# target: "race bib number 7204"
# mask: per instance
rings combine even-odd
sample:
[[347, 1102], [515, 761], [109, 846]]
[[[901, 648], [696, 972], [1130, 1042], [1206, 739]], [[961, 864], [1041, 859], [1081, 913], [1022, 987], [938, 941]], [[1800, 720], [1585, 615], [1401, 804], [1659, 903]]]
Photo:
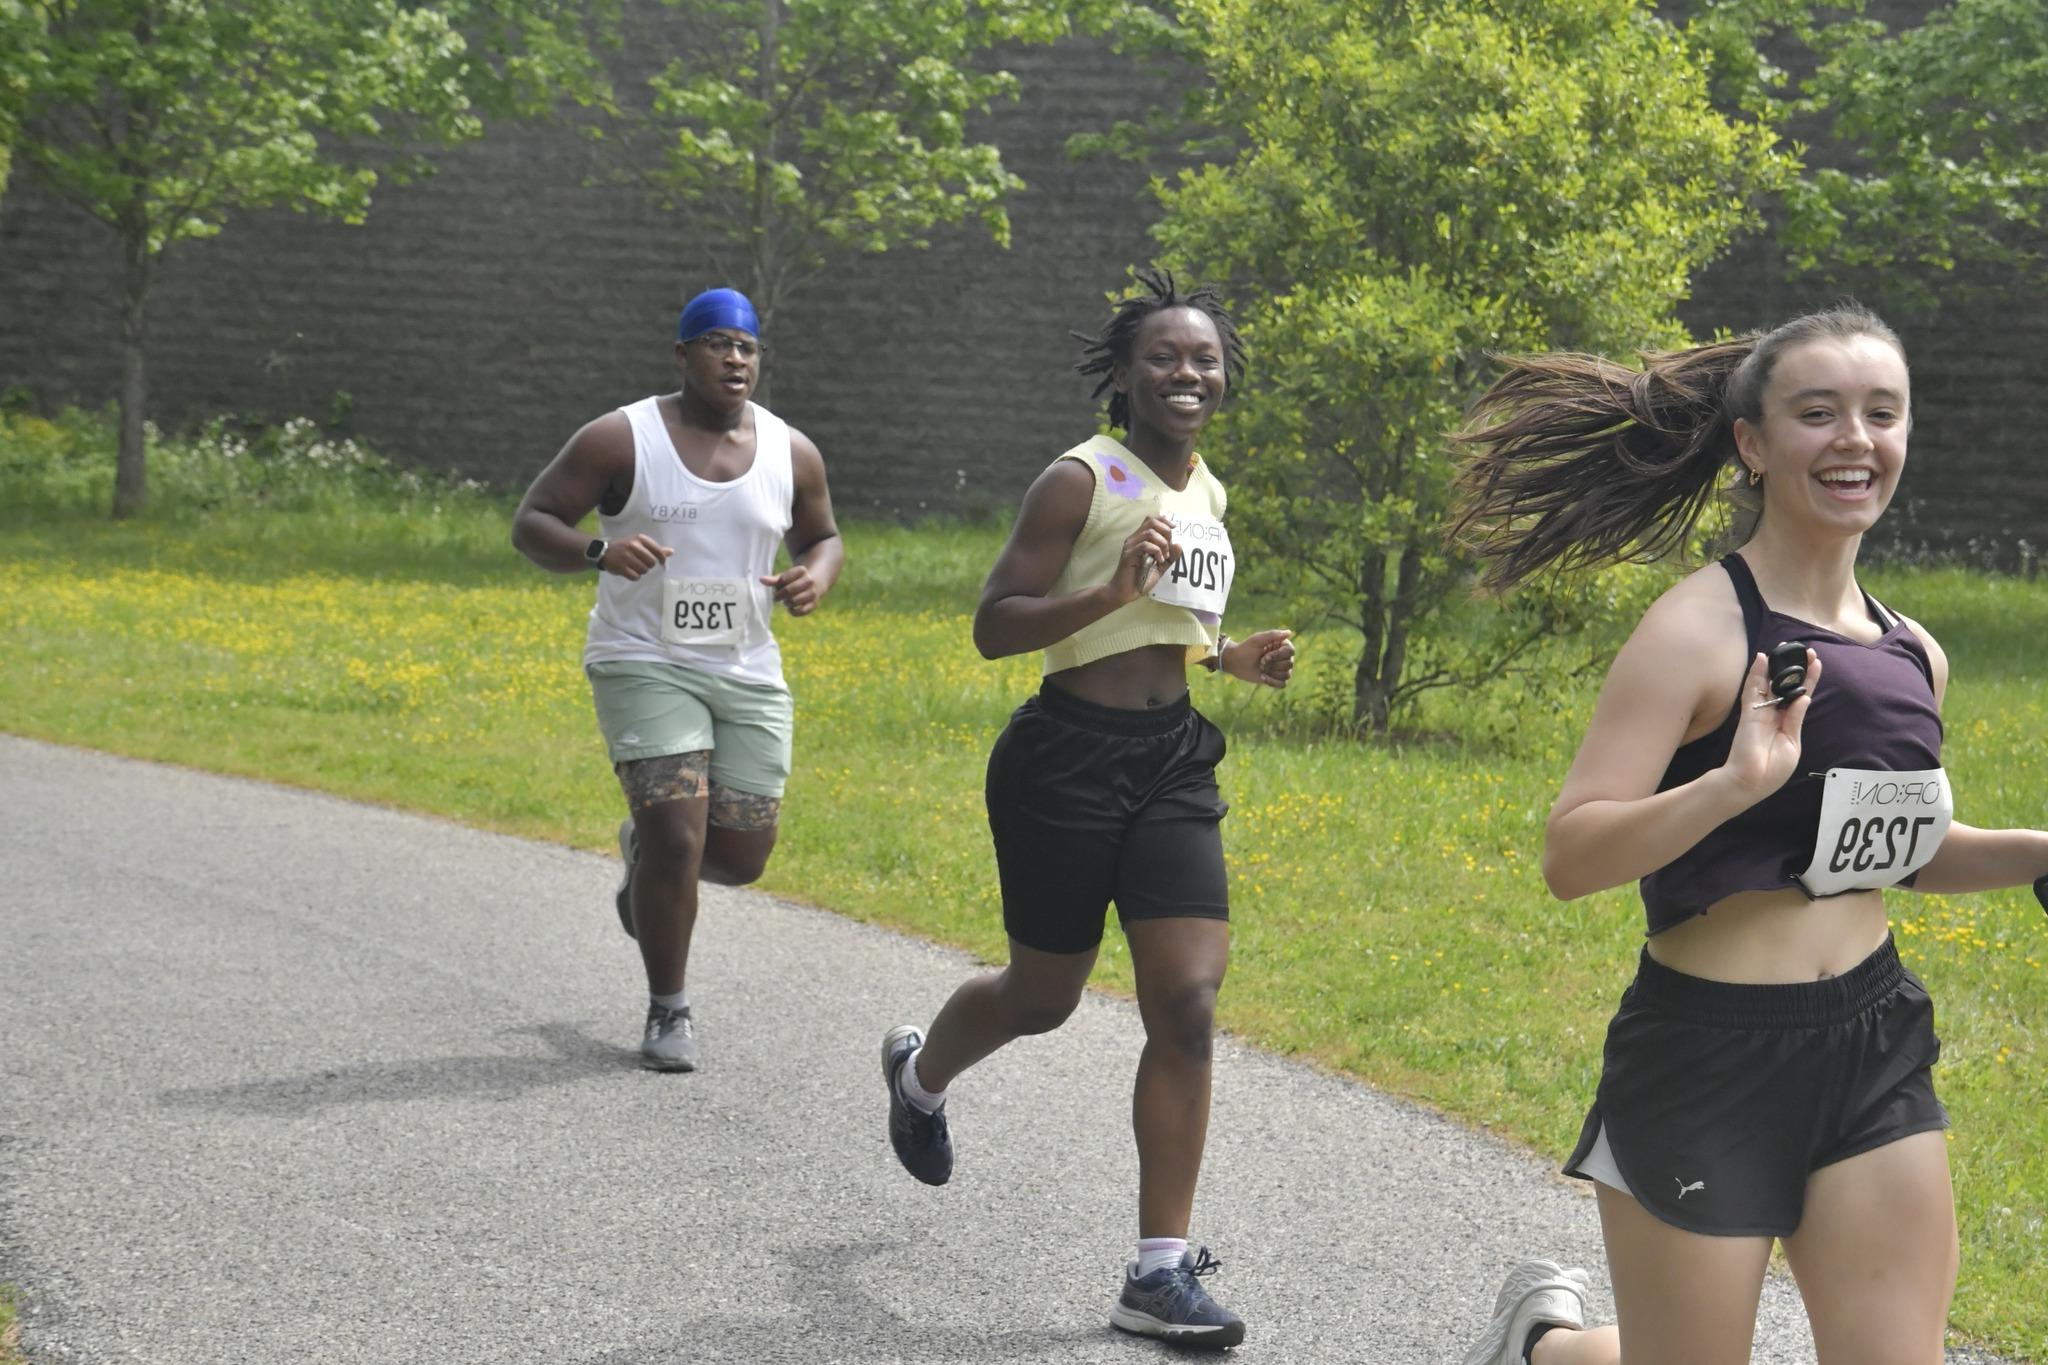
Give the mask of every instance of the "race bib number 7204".
[[1163, 603], [1186, 608], [1219, 620], [1223, 613], [1234, 572], [1234, 561], [1227, 531], [1219, 520], [1190, 516], [1173, 516], [1173, 541], [1182, 551], [1150, 591], [1151, 597]]
[[738, 646], [743, 640], [756, 608], [752, 582], [744, 578], [697, 578], [669, 577], [664, 579], [661, 637], [668, 644], [701, 647]]
[[1851, 890], [1893, 886], [1931, 861], [1952, 823], [1953, 801], [1943, 769], [1910, 772], [1832, 769], [1826, 775], [1818, 833], [1812, 864], [1797, 879], [1810, 895], [1823, 896]]

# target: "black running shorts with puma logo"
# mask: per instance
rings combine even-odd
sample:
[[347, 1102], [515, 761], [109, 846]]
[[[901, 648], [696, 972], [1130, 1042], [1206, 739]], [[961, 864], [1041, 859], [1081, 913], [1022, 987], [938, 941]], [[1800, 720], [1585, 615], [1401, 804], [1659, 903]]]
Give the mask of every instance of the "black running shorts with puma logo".
[[1801, 1224], [1807, 1179], [1814, 1171], [1914, 1134], [1947, 1128], [1948, 1118], [1932, 1087], [1931, 1067], [1940, 1053], [1931, 998], [1888, 941], [1842, 976], [1783, 986], [1715, 982], [1673, 971], [1644, 955], [1608, 1031], [1597, 1098], [1564, 1173], [1590, 1179], [1595, 1173], [1582, 1169], [1602, 1136], [1629, 1193], [1660, 1220], [1692, 1232], [1737, 1236], [1786, 1236]]

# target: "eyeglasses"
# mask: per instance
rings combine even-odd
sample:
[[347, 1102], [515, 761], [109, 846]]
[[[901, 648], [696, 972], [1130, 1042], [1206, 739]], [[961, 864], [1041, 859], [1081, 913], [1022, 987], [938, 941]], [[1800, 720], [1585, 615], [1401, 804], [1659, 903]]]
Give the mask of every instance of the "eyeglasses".
[[736, 352], [744, 359], [754, 359], [762, 349], [758, 342], [722, 333], [709, 333], [693, 339], [694, 344], [704, 345], [715, 356], [723, 357]]

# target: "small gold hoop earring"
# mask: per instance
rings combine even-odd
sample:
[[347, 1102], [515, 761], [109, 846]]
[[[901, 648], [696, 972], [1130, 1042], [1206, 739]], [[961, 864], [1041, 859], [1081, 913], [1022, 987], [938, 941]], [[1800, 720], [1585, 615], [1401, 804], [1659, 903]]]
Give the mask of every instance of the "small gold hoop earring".
[[1763, 476], [1762, 471], [1753, 467], [1748, 469], [1748, 474], [1747, 483], [1753, 487], [1761, 483]]

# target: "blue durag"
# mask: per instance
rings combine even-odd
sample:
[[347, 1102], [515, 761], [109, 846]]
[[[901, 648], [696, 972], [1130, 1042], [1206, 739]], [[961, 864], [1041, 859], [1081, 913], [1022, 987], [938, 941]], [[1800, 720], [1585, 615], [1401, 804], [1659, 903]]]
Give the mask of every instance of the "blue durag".
[[691, 299], [682, 310], [677, 339], [686, 342], [714, 329], [730, 329], [758, 337], [760, 333], [759, 321], [753, 306], [746, 296], [731, 288], [715, 288], [703, 292]]

